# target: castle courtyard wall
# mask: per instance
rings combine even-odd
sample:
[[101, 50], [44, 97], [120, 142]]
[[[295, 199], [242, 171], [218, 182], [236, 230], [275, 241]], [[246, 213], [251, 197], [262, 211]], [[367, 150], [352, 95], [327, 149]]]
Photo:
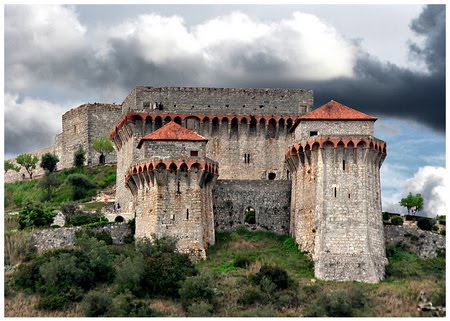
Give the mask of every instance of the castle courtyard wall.
[[289, 234], [289, 212], [291, 193], [291, 182], [286, 180], [218, 180], [213, 191], [215, 227], [217, 231], [230, 231], [234, 230], [240, 226], [244, 225], [244, 218], [245, 210], [250, 207], [254, 209], [256, 221], [255, 227], [260, 227], [281, 234]]

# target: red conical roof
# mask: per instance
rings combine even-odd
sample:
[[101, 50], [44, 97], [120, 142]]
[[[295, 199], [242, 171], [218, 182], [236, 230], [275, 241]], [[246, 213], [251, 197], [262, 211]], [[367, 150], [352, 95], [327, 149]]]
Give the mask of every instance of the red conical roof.
[[320, 107], [300, 117], [299, 116], [299, 120], [371, 120], [375, 121], [377, 118], [368, 115], [353, 109], [349, 107], [339, 103], [333, 100], [332, 100]]
[[208, 141], [208, 139], [188, 129], [181, 126], [173, 121], [169, 122], [169, 123], [155, 131], [147, 135], [141, 139], [137, 147], [137, 149], [141, 147], [144, 141]]

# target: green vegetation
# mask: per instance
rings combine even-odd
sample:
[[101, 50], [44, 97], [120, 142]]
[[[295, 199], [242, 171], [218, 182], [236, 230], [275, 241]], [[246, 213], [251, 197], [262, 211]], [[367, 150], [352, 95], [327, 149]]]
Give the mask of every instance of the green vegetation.
[[92, 141], [92, 148], [96, 151], [101, 154], [100, 159], [100, 163], [105, 163], [105, 161], [106, 155], [114, 151], [114, 149], [111, 142], [108, 138], [104, 136], [100, 136]]
[[411, 210], [419, 211], [423, 208], [424, 204], [424, 200], [421, 194], [412, 195], [410, 192], [406, 198], [402, 198], [400, 202], [399, 201], [400, 206], [405, 207], [407, 208], [408, 212], [408, 214], [411, 214]]
[[16, 157], [16, 162], [20, 165], [25, 168], [29, 175], [30, 179], [32, 179], [33, 172], [36, 167], [36, 165], [38, 161], [38, 157], [34, 155], [25, 153], [21, 154]]
[[[72, 186], [67, 180], [69, 176], [75, 174], [84, 175], [87, 179], [89, 188], [84, 188], [85, 197], [78, 201], [88, 201], [96, 194], [98, 190], [104, 189], [115, 184], [116, 174], [116, 167], [113, 165], [99, 165], [91, 167], [67, 169], [47, 175], [39, 179], [28, 181], [21, 181], [13, 183], [5, 183], [5, 194], [4, 196], [6, 212], [19, 210], [29, 202], [35, 202], [39, 200], [50, 206], [56, 208], [65, 202], [74, 200], [75, 193]], [[93, 210], [101, 209], [100, 203], [92, 204]], [[85, 204], [86, 210], [90, 210], [90, 204]]]
[[377, 284], [369, 284], [354, 282], [328, 282], [313, 279], [313, 266], [311, 261], [298, 250], [292, 238], [263, 231], [252, 231], [242, 228], [232, 233], [217, 233], [217, 243], [206, 251], [208, 258], [193, 265], [187, 256], [175, 252], [175, 243], [169, 239], [157, 239], [153, 242], [144, 240], [135, 244], [111, 245], [107, 236], [101, 233], [83, 232], [78, 234], [78, 247], [47, 252], [39, 256], [28, 255], [11, 278], [5, 278], [6, 300], [9, 307], [26, 292], [36, 296], [35, 313], [54, 313], [50, 311], [79, 311], [78, 316], [126, 317], [147, 316], [259, 317], [266, 316], [286, 317], [299, 316], [341, 317], [350, 316], [359, 317], [402, 316], [416, 317], [427, 314], [418, 312], [416, 308], [419, 291], [425, 291], [434, 305], [445, 305], [445, 255], [428, 259], [421, 259], [400, 245], [389, 244], [387, 248], [388, 265], [385, 280]]
[[53, 209], [44, 206], [40, 204], [34, 204], [30, 203], [25, 206], [19, 213], [18, 223], [18, 227], [20, 230], [29, 229], [36, 227], [41, 227], [50, 226], [56, 213], [54, 213]]
[[78, 168], [80, 168], [84, 166], [84, 163], [86, 159], [85, 154], [86, 154], [82, 145], [79, 145], [78, 149], [74, 152], [74, 166]]
[[6, 174], [9, 170], [13, 170], [17, 172], [21, 171], [20, 170], [20, 167], [15, 165], [12, 161], [8, 160], [5, 160], [4, 163], [4, 173]]
[[403, 225], [403, 218], [399, 216], [395, 216], [391, 218], [391, 221], [392, 225]]
[[433, 226], [435, 223], [433, 219], [424, 217], [422, 217], [418, 219], [417, 223], [417, 227], [423, 230], [430, 231], [431, 231]]
[[57, 164], [59, 161], [59, 159], [55, 154], [51, 153], [46, 153], [41, 156], [41, 161], [40, 166], [47, 172], [51, 173], [55, 171], [57, 166]]

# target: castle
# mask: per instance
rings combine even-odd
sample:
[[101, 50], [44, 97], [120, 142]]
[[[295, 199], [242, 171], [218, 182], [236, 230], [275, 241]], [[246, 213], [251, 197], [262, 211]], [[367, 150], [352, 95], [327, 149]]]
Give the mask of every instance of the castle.
[[205, 250], [215, 242], [215, 231], [230, 231], [244, 224], [244, 215], [250, 208], [255, 214], [254, 226], [293, 236], [301, 250], [311, 256], [315, 264], [315, 273], [318, 278], [328, 280], [376, 282], [382, 279], [387, 261], [385, 256], [380, 193], [380, 167], [386, 155], [386, 143], [373, 137], [375, 118], [333, 101], [312, 111], [313, 92], [297, 89], [244, 89], [230, 88], [136, 87], [125, 99], [121, 105], [84, 105], [70, 111], [63, 116], [63, 133], [58, 135], [51, 150], [63, 159], [63, 167], [72, 163], [73, 151], [80, 144], [87, 149], [91, 165], [102, 161], [90, 148], [90, 140], [109, 131], [110, 138], [115, 146], [116, 154], [106, 161], [117, 162], [116, 201], [121, 204], [122, 212], [136, 218], [136, 237], [148, 237], [168, 235], [176, 238], [179, 250], [198, 258], [207, 256]]

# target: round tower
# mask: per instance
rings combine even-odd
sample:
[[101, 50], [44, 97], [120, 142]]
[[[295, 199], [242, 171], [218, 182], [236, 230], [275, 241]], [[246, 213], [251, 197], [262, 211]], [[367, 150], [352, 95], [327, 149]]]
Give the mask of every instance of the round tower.
[[289, 169], [292, 173], [291, 219], [290, 231], [302, 250], [310, 254], [315, 262], [315, 274], [318, 278], [327, 280], [377, 282], [383, 278], [386, 261], [384, 243], [380, 189], [380, 167], [386, 155], [386, 143], [373, 137], [373, 123], [377, 119], [332, 101], [304, 116], [294, 125], [295, 139], [298, 143], [293, 145], [286, 154], [286, 161]]
[[188, 253], [194, 258], [206, 258], [205, 249], [215, 241], [212, 196], [212, 189], [218, 175], [218, 163], [205, 157], [207, 139], [172, 122], [141, 139], [137, 147], [141, 150], [142, 159], [131, 166], [125, 178], [125, 184], [132, 194], [136, 217], [136, 238], [148, 238], [170, 236], [177, 240], [177, 247], [179, 251]]

